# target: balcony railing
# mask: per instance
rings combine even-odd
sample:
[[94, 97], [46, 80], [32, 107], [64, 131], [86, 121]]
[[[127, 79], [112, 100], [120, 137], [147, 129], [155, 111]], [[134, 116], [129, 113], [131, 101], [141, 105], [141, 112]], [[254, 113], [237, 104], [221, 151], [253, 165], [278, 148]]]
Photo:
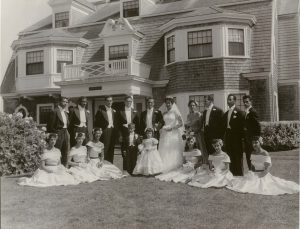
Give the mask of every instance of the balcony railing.
[[123, 76], [128, 75], [139, 76], [145, 78], [149, 77], [151, 67], [132, 58], [127, 58], [129, 59], [125, 59], [106, 61], [86, 63], [75, 65], [63, 65], [62, 80], [65, 81], [80, 79], [94, 78], [110, 76]]
[[49, 74], [45, 75], [36, 75], [24, 76], [20, 76], [17, 78], [16, 79], [16, 89], [17, 91], [32, 90], [39, 90], [53, 88], [59, 88], [56, 84], [55, 86], [55, 82], [61, 81], [61, 75], [59, 74]]

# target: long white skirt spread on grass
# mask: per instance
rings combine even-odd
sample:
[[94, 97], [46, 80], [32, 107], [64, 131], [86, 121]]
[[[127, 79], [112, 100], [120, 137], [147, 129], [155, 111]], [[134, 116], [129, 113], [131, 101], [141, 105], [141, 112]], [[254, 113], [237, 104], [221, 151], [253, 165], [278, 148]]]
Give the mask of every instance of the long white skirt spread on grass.
[[151, 150], [143, 150], [139, 156], [138, 157], [137, 161], [136, 166], [134, 169], [133, 174], [152, 175], [160, 173], [162, 170], [162, 161], [157, 149], [153, 149]]
[[74, 178], [70, 173], [68, 173], [66, 168], [62, 165], [58, 165], [56, 166], [47, 166], [48, 169], [52, 171], [52, 173], [49, 173], [44, 170], [40, 169], [37, 169], [31, 178], [20, 178], [18, 184], [21, 185], [31, 186], [42, 187], [56, 186], [65, 185], [75, 185], [79, 184], [79, 181]]
[[89, 164], [88, 162], [88, 167], [90, 171], [91, 172], [96, 176], [97, 176], [99, 180], [102, 180], [119, 179], [123, 177], [125, 177], [124, 176], [121, 170], [114, 165], [109, 162], [104, 160], [101, 166], [99, 168], [100, 159], [96, 158], [98, 159], [90, 159]]
[[91, 168], [88, 167], [90, 166], [86, 164], [85, 163], [86, 167], [74, 166], [69, 169], [69, 171], [75, 178], [77, 180], [82, 183], [86, 182], [90, 183], [95, 181], [99, 179], [98, 178], [95, 174], [91, 172]]
[[298, 193], [299, 191], [299, 186], [296, 182], [289, 181], [273, 176], [269, 173], [268, 174], [261, 178], [259, 177], [257, 173], [250, 171], [243, 177], [237, 177], [232, 180], [232, 185], [228, 186], [227, 188], [237, 192], [246, 193], [260, 194], [265, 195], [274, 195], [289, 194]]

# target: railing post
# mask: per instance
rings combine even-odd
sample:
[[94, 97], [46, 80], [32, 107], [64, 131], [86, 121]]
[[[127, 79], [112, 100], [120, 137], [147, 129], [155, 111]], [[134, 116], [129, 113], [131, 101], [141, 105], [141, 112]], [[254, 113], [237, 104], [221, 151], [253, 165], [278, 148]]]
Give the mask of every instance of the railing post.
[[131, 75], [132, 68], [131, 64], [132, 60], [131, 61], [131, 56], [127, 56], [129, 57], [126, 59], [128, 59], [127, 68], [128, 69], [127, 74], [130, 75]]

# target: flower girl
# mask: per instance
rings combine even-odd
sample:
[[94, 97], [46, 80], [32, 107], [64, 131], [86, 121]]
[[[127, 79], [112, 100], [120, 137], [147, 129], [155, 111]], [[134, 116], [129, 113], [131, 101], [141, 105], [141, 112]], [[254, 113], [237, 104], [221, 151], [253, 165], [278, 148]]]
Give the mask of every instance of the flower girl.
[[153, 129], [149, 128], [147, 128], [145, 132], [146, 133], [146, 137], [138, 147], [140, 154], [138, 157], [137, 161], [136, 166], [134, 169], [133, 174], [138, 175], [136, 174], [149, 175], [154, 175], [160, 173], [162, 170], [162, 161], [159, 153], [157, 149], [158, 140], [152, 137], [153, 135]]
[[88, 149], [88, 156], [89, 158], [88, 167], [93, 174], [98, 177], [99, 180], [103, 180], [118, 179], [124, 177], [124, 176], [121, 170], [111, 163], [105, 160], [104, 159], [103, 151], [104, 149], [104, 144], [99, 140], [102, 134], [102, 129], [100, 128], [95, 128], [93, 131], [93, 140], [88, 142], [86, 145]]
[[162, 174], [159, 175], [154, 178], [156, 178], [162, 181], [172, 181], [176, 183], [184, 183], [186, 182], [195, 175], [196, 171], [196, 167], [198, 167], [201, 160], [200, 161], [201, 155], [201, 153], [199, 149], [197, 149], [197, 145], [195, 137], [191, 136], [189, 138], [188, 136], [186, 143], [185, 150], [183, 153], [183, 155], [185, 162], [181, 168]]
[[68, 157], [68, 163], [71, 167], [69, 170], [70, 172], [78, 181], [83, 182], [92, 182], [98, 180], [98, 177], [91, 172], [88, 166], [87, 161], [88, 161], [87, 154], [87, 149], [84, 145], [83, 147], [82, 144], [85, 138], [85, 133], [76, 133], [75, 138], [76, 142], [76, 146], [72, 147], [70, 153]]
[[45, 148], [41, 157], [41, 165], [39, 169], [37, 169], [31, 178], [20, 178], [18, 185], [24, 185], [42, 187], [54, 186], [65, 185], [75, 185], [79, 183], [72, 175], [68, 173], [66, 168], [61, 164], [61, 154], [60, 150], [54, 147], [57, 139], [57, 134], [49, 134], [47, 141], [48, 145], [46, 149]]
[[230, 185], [226, 188], [232, 189], [231, 190], [243, 193], [249, 193], [266, 195], [270, 195], [291, 194], [299, 192], [299, 186], [296, 182], [289, 181], [273, 176], [269, 172], [271, 165], [271, 158], [267, 152], [261, 146], [263, 143], [262, 138], [258, 136], [255, 136], [252, 141], [252, 145], [254, 150], [251, 155], [252, 172], [251, 170], [243, 177], [238, 177], [232, 180], [232, 185]]
[[215, 153], [209, 156], [208, 160], [209, 164], [209, 168], [210, 172], [203, 173], [203, 170], [196, 174], [188, 184], [192, 186], [203, 188], [216, 187], [223, 187], [229, 184], [230, 184], [231, 180], [232, 180], [233, 176], [229, 169], [230, 159], [228, 155], [224, 152], [223, 152], [221, 148], [223, 145], [223, 143], [221, 139], [215, 139], [211, 142], [215, 150]]

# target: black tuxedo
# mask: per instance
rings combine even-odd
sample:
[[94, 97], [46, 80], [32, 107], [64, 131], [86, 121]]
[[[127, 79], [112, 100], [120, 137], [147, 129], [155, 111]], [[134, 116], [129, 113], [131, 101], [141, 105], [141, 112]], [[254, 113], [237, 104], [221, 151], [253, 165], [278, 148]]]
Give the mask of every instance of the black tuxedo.
[[239, 109], [235, 107], [232, 112], [229, 123], [230, 127], [231, 128], [227, 128], [227, 122], [228, 110], [223, 116], [223, 125], [225, 132], [225, 150], [229, 156], [231, 160], [230, 169], [234, 176], [242, 176], [243, 174], [243, 146], [242, 142], [243, 138], [244, 124], [245, 117], [243, 112]]
[[[158, 129], [154, 129], [154, 135], [155, 138], [159, 139], [159, 130], [164, 124], [163, 117], [161, 111], [153, 109], [152, 118], [152, 123], [153, 129], [155, 126], [155, 124], [158, 124]], [[143, 135], [144, 135], [145, 130], [147, 126], [147, 110], [146, 110], [141, 113], [140, 124], [140, 134]]]
[[250, 156], [251, 158], [251, 153], [253, 150], [252, 144], [252, 140], [253, 136], [260, 136], [261, 132], [261, 127], [259, 122], [257, 113], [255, 109], [251, 107], [249, 110], [249, 113], [245, 115], [245, 124], [244, 128], [245, 144], [245, 151], [246, 155], [247, 163], [249, 170], [251, 169], [251, 163]]
[[62, 155], [61, 159], [61, 163], [65, 166], [67, 165], [67, 159], [70, 148], [70, 137], [69, 133], [67, 129], [69, 126], [69, 119], [68, 114], [65, 110], [64, 112], [67, 120], [67, 128], [63, 128], [64, 124], [62, 116], [59, 108], [57, 107], [50, 113], [49, 118], [47, 125], [47, 132], [52, 133], [56, 133], [58, 136], [55, 146], [56, 148], [60, 149]]
[[[120, 126], [120, 130], [122, 138], [121, 149], [123, 160], [123, 170], [129, 172], [131, 171], [127, 171], [127, 161], [126, 154], [123, 152], [126, 152], [125, 143], [126, 145], [126, 138], [127, 138], [129, 134], [128, 125], [126, 115], [125, 108], [118, 112], [118, 122]], [[139, 116], [137, 111], [131, 108], [131, 119], [130, 123], [134, 123], [135, 125], [135, 129], [138, 133], [139, 127]], [[129, 170], [131, 169], [129, 168], [128, 168]], [[132, 174], [132, 171], [131, 172]]]
[[71, 141], [71, 146], [74, 146], [76, 143], [75, 136], [76, 132], [81, 132], [85, 133], [86, 136], [84, 141], [83, 144], [84, 145], [88, 142], [89, 138], [88, 122], [89, 116], [89, 112], [86, 108], [85, 111], [86, 123], [86, 127], [78, 127], [80, 124], [80, 112], [78, 107], [75, 107], [73, 112], [71, 113], [70, 114], [70, 125], [69, 129]]
[[95, 117], [95, 127], [101, 128], [103, 132], [101, 139], [104, 145], [104, 159], [109, 161], [109, 162], [113, 163], [114, 155], [114, 150], [115, 144], [117, 137], [118, 133], [117, 135], [118, 124], [117, 115], [116, 111], [112, 108], [111, 107], [112, 113], [113, 127], [108, 128], [109, 124], [109, 121], [107, 113], [106, 107], [103, 108], [98, 110]]
[[203, 120], [204, 138], [206, 146], [207, 149], [209, 154], [215, 153], [214, 152], [214, 150], [212, 146], [212, 140], [217, 138], [219, 139], [223, 139], [222, 132], [222, 121], [224, 113], [221, 109], [215, 106], [213, 106], [210, 113], [209, 118], [208, 125], [206, 125], [206, 117], [207, 111], [206, 109], [203, 113]]
[[133, 142], [134, 144], [130, 146], [129, 132], [127, 135], [123, 137], [122, 146], [123, 165], [123, 170], [125, 170], [130, 174], [132, 174], [136, 164], [138, 151], [138, 145], [140, 142], [139, 137], [136, 133], [133, 140]]

